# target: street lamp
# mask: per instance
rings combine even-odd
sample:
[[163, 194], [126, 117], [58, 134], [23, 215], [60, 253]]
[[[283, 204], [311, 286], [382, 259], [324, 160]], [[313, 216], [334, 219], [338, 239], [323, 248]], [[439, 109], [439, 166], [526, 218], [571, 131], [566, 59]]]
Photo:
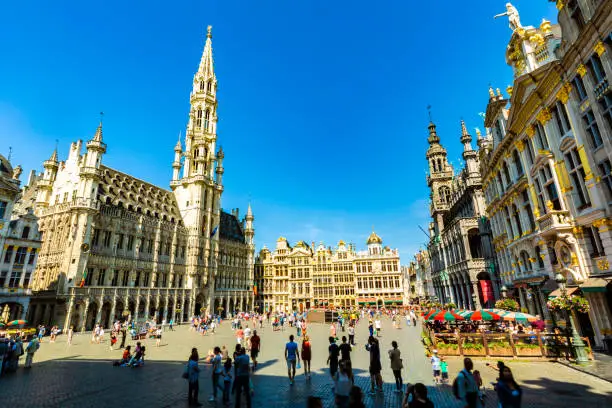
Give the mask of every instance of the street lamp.
[[505, 298], [507, 297], [507, 294], [508, 290], [506, 286], [504, 285], [502, 285], [501, 289], [502, 297]]
[[477, 297], [476, 293], [472, 293], [472, 304], [475, 311], [477, 308]]
[[[585, 348], [585, 344], [579, 335], [575, 327], [572, 311], [570, 310], [566, 310], [566, 321], [569, 316], [569, 321], [572, 334], [572, 338], [571, 343], [568, 335], [568, 344], [572, 347], [577, 363], [582, 364], [587, 363], [588, 359]], [[560, 273], [557, 273], [554, 278], [560, 289], [563, 297], [567, 297], [566, 284], [566, 279], [564, 275]]]

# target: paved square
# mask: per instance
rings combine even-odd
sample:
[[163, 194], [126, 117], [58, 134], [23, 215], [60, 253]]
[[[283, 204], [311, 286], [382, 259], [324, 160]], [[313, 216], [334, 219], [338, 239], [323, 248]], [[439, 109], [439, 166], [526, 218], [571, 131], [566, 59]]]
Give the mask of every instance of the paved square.
[[[107, 341], [101, 344], [90, 344], [90, 334], [76, 335], [72, 346], [67, 346], [65, 337], [60, 337], [56, 343], [49, 343], [47, 337], [35, 357], [35, 365], [28, 372], [21, 367], [16, 374], [3, 376], [0, 380], [0, 406], [28, 404], [40, 407], [98, 407], [120, 404], [153, 407], [186, 406], [186, 382], [181, 377], [183, 365], [189, 355], [191, 347], [198, 347], [201, 357], [215, 345], [225, 345], [232, 350], [236, 342], [228, 322], [223, 322], [217, 333], [203, 336], [190, 332], [186, 326], [180, 326], [173, 332], [165, 332], [161, 347], [155, 347], [155, 341], [147, 340], [147, 361], [144, 367], [135, 369], [112, 366], [111, 362], [120, 358], [121, 350], [109, 350]], [[262, 339], [260, 367], [253, 377], [255, 392], [253, 407], [303, 407], [308, 394], [323, 397], [326, 406], [333, 406], [330, 377], [326, 368], [328, 326], [313, 324], [308, 327], [313, 346], [312, 379], [307, 382], [300, 369], [294, 386], [289, 386], [283, 354], [285, 342], [290, 334], [295, 334], [295, 330], [287, 328], [284, 332], [273, 332], [270, 326], [258, 331]], [[612, 384], [554, 363], [540, 362], [509, 362], [518, 381], [525, 388], [524, 407], [563, 406], [568, 407], [591, 406], [612, 406]], [[394, 381], [386, 354], [392, 340], [398, 341], [405, 367], [404, 372], [405, 382], [423, 382], [430, 387], [430, 396], [437, 407], [458, 407], [449, 386], [435, 387], [432, 383], [430, 366], [420, 342], [420, 329], [412, 327], [392, 328], [389, 321], [384, 321], [382, 334], [380, 338], [385, 392], [383, 396], [371, 397], [366, 395], [364, 401], [368, 407], [400, 407], [400, 397], [393, 393]], [[367, 325], [362, 323], [357, 328], [357, 345], [351, 354], [357, 383], [366, 393], [369, 389], [368, 366], [368, 352], [363, 348], [368, 335]], [[204, 368], [200, 377], [200, 401], [209, 406], [222, 406], [221, 402], [214, 404], [207, 403], [211, 388], [210, 367], [202, 364]], [[485, 384], [495, 379], [495, 372], [485, 367], [483, 361], [476, 361], [476, 368], [481, 370]], [[459, 371], [461, 363], [459, 359], [448, 362], [451, 379]], [[487, 407], [497, 407], [497, 399], [489, 386]]]

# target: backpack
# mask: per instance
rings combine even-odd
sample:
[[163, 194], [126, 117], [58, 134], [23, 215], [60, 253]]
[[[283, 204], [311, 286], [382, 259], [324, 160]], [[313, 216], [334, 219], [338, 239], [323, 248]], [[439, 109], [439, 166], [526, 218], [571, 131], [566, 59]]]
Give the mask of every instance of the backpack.
[[461, 374], [464, 372], [462, 370], [456, 377], [453, 382], [452, 387], [452, 392], [456, 399], [461, 399], [460, 395], [459, 394], [459, 387], [458, 383], [459, 377], [460, 375], [464, 377], [465, 380], [465, 375]]

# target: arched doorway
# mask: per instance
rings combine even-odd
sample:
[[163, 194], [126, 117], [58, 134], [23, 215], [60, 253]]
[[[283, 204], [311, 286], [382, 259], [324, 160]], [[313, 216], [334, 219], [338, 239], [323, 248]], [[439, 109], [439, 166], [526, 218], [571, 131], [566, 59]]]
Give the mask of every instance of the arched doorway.
[[110, 310], [111, 312], [111, 305], [109, 302], [105, 302], [102, 307], [100, 324], [105, 328], [109, 328], [112, 322], [111, 321]]
[[94, 302], [91, 302], [89, 305], [86, 321], [85, 330], [91, 330], [98, 322], [95, 321], [97, 314], [98, 309], [98, 305]]
[[379, 298], [376, 303], [376, 305], [378, 309], [382, 309], [384, 306], [384, 300], [381, 298]]
[[117, 301], [115, 305], [115, 315], [111, 317], [113, 322], [116, 320], [121, 320], [127, 317], [123, 315], [125, 307], [125, 306], [122, 301]]
[[195, 314], [200, 316], [205, 314], [204, 303], [204, 297], [201, 293], [196, 296], [195, 301]]

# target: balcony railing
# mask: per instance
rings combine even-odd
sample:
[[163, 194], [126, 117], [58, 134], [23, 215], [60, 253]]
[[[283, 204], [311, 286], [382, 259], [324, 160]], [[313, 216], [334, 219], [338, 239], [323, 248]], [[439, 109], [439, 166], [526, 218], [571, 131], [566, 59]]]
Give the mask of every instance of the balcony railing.
[[608, 90], [609, 88], [609, 84], [608, 80], [604, 77], [594, 88], [594, 93], [597, 99], [601, 98]]
[[537, 221], [540, 229], [543, 235], [544, 234], [560, 229], [566, 229], [571, 228], [571, 223], [568, 211], [553, 210], [540, 217]]

